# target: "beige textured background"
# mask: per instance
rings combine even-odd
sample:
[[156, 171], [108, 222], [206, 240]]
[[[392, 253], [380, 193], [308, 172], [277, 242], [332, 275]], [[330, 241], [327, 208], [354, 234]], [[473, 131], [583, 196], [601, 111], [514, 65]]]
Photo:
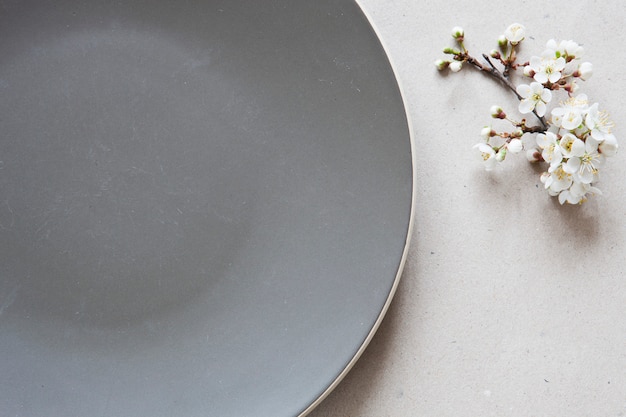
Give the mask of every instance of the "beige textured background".
[[[393, 303], [373, 341], [347, 377], [310, 416], [314, 417], [515, 416], [626, 416], [626, 282], [624, 260], [626, 237], [626, 172], [625, 37], [626, 4], [618, 0], [557, 2], [533, 1], [506, 1], [358, 0], [378, 30], [401, 81], [415, 135], [415, 157], [417, 176], [415, 226], [406, 267]], [[540, 55], [548, 38], [573, 39], [585, 46], [585, 59], [594, 64], [594, 76], [580, 89], [610, 113], [623, 150], [604, 167], [599, 187], [604, 193], [582, 206], [561, 206], [540, 187], [539, 172], [528, 165], [523, 155], [509, 159], [493, 173], [485, 172], [470, 148], [479, 141], [479, 130], [491, 121], [488, 107], [497, 103], [515, 115], [516, 98], [478, 71], [466, 70], [447, 76], [438, 73], [432, 64], [444, 46], [453, 46], [450, 29], [457, 24], [465, 29], [468, 49], [476, 55], [494, 48], [496, 38], [513, 21], [526, 25], [527, 35], [520, 56]]]

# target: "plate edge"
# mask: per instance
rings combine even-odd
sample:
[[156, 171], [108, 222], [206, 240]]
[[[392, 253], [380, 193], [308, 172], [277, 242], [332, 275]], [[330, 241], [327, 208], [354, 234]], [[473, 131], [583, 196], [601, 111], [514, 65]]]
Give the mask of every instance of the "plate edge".
[[370, 13], [365, 10], [358, 0], [353, 0], [365, 17], [376, 36], [383, 50], [391, 68], [402, 99], [408, 129], [411, 153], [412, 187], [411, 204], [409, 216], [409, 222], [403, 251], [392, 287], [378, 316], [362, 344], [344, 368], [327, 388], [305, 409], [297, 417], [304, 417], [310, 413], [327, 398], [330, 393], [334, 390], [354, 366], [369, 344], [376, 333], [386, 314], [393, 299], [402, 276], [409, 250], [414, 227], [415, 210], [416, 202], [416, 189], [417, 185], [416, 176], [415, 136], [410, 116], [408, 104], [402, 81], [398, 76], [397, 68], [389, 53], [389, 49], [381, 36], [380, 31], [374, 22]]

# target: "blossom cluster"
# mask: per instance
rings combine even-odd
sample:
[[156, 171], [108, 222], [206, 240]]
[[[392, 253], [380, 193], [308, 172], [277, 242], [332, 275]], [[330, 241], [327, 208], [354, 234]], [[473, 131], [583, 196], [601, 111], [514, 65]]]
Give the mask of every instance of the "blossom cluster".
[[[525, 38], [525, 26], [516, 23], [509, 26], [498, 40], [498, 48], [483, 56], [485, 62], [480, 61], [469, 54], [464, 43], [465, 36], [463, 28], [453, 27], [452, 34], [459, 48], [445, 48], [443, 52], [452, 58], [434, 62], [439, 70], [449, 69], [457, 73], [465, 64], [469, 64], [498, 80], [514, 92], [519, 101], [517, 110], [523, 115], [534, 115], [539, 125], [531, 126], [525, 118], [518, 121], [511, 119], [500, 106], [492, 106], [491, 111], [492, 119], [508, 121], [513, 128], [499, 133], [491, 125], [483, 128], [481, 133], [482, 141], [473, 147], [478, 150], [487, 170], [492, 170], [500, 162], [504, 161], [508, 153], [519, 153], [525, 150], [529, 161], [546, 163], [546, 170], [540, 175], [540, 180], [549, 194], [558, 198], [559, 203], [581, 204], [591, 194], [600, 194], [600, 190], [594, 185], [599, 180], [599, 170], [606, 158], [616, 155], [618, 148], [617, 140], [612, 132], [613, 124], [606, 112], [600, 109], [598, 102], [591, 104], [586, 95], [579, 93], [579, 81], [589, 80], [593, 72], [592, 64], [582, 60], [584, 48], [572, 40], [563, 41], [549, 40], [542, 54], [538, 56], [531, 56], [527, 62], [517, 63], [517, 47]], [[522, 69], [522, 82], [515, 86], [510, 80], [510, 73]], [[558, 93], [564, 97], [555, 105]], [[502, 69], [498, 69], [491, 60], [496, 60]]]
[[604, 164], [606, 157], [614, 156], [618, 148], [616, 137], [611, 133], [612, 123], [606, 114], [599, 110], [599, 104], [595, 103], [590, 106], [586, 95], [581, 94], [569, 99], [560, 106], [552, 110], [552, 126], [548, 131], [536, 135], [537, 149], [533, 151], [533, 158], [540, 159], [549, 163], [548, 170], [541, 175], [541, 181], [551, 196], [558, 196], [558, 200], [562, 204], [566, 202], [573, 204], [584, 202], [587, 194], [600, 194], [600, 191], [592, 185], [597, 182], [599, 169]]
[[523, 68], [524, 75], [534, 80], [528, 84], [521, 84], [517, 86], [516, 91], [521, 97], [519, 108], [520, 113], [524, 114], [531, 113], [534, 109], [540, 117], [546, 114], [546, 106], [552, 99], [552, 90], [562, 89], [571, 94], [577, 91], [579, 87], [575, 79], [587, 80], [591, 77], [593, 70], [592, 64], [588, 62], [581, 62], [583, 48], [574, 41], [562, 41], [558, 43], [553, 39], [547, 42], [545, 51], [539, 56], [532, 56], [529, 61]]

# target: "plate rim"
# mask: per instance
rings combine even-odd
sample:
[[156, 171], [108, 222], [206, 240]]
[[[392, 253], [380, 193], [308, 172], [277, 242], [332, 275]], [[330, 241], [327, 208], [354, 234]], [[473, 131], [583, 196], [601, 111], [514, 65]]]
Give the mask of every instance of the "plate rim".
[[337, 387], [358, 361], [377, 332], [389, 309], [402, 277], [408, 254], [415, 222], [416, 190], [417, 183], [416, 172], [415, 137], [404, 86], [402, 80], [398, 75], [397, 66], [394, 62], [388, 46], [381, 34], [381, 30], [375, 23], [372, 15], [363, 6], [360, 0], [353, 0], [374, 33], [381, 47], [388, 62], [400, 94], [404, 110], [409, 138], [409, 143], [411, 154], [411, 163], [412, 183], [408, 226], [401, 258], [391, 287], [384, 304], [366, 337], [353, 356], [343, 369], [320, 395], [296, 417], [305, 417], [321, 404]]

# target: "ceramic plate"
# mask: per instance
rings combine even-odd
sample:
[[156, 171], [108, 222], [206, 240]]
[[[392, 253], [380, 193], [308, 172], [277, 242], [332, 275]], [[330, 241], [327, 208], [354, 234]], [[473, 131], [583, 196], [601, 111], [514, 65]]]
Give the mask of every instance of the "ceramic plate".
[[292, 416], [306, 413], [336, 384], [367, 344], [391, 299], [404, 259], [412, 209], [412, 159], [408, 123], [396, 79], [378, 38], [356, 3], [349, 1], [54, 0], [1, 0], [0, 7], [0, 408], [5, 416], [87, 416], [110, 417], [139, 416]]

